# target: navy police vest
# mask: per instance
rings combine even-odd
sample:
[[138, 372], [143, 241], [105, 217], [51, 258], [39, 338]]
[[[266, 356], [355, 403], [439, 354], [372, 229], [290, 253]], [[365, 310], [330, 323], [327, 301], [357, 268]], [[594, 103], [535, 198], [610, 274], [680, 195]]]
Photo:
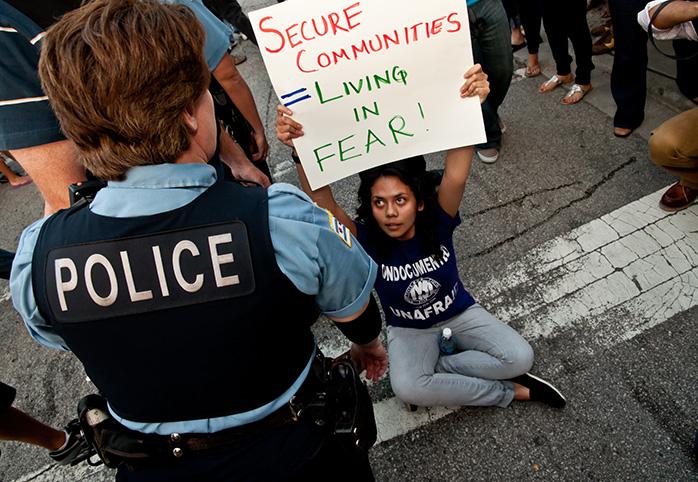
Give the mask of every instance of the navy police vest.
[[111, 218], [92, 213], [86, 204], [64, 210], [49, 218], [41, 229], [33, 259], [33, 288], [40, 313], [57, 331], [85, 367], [85, 371], [119, 416], [134, 422], [166, 422], [213, 418], [253, 410], [276, 399], [293, 384], [311, 358], [314, 342], [310, 327], [317, 317], [314, 298], [298, 291], [277, 265], [269, 232], [267, 194], [262, 188], [244, 188], [236, 183], [217, 182], [190, 204], [168, 212], [133, 218]]

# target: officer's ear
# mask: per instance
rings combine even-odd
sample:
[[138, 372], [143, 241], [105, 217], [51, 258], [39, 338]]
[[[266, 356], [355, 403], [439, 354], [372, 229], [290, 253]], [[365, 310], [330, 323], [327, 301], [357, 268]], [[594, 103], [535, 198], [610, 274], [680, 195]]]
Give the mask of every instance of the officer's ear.
[[198, 127], [198, 122], [197, 118], [195, 114], [196, 110], [195, 104], [190, 104], [185, 110], [182, 114], [184, 122], [192, 135], [196, 134]]

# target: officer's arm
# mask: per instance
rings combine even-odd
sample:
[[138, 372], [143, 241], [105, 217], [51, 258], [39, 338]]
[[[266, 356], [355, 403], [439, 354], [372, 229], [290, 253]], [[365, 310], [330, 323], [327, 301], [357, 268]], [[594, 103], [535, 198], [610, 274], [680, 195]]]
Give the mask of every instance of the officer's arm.
[[355, 342], [352, 352], [359, 354], [355, 358], [364, 365], [370, 378], [378, 378], [387, 368], [387, 357], [378, 337], [381, 327], [380, 315], [376, 302], [370, 298], [377, 271], [377, 266], [345, 227], [327, 212], [313, 205], [309, 197], [296, 188], [282, 184], [273, 184], [268, 191], [270, 232], [278, 267], [301, 292], [314, 296], [319, 310], [336, 323], [349, 339]]
[[348, 339], [352, 341], [351, 356], [361, 371], [365, 368], [367, 378], [373, 381], [380, 379], [387, 369], [388, 363], [387, 354], [380, 340], [380, 333], [382, 326], [382, 321], [379, 309], [372, 294], [369, 301], [360, 312], [354, 315], [340, 319], [333, 319], [337, 327]]
[[31, 337], [40, 343], [50, 348], [69, 351], [64, 341], [46, 321], [39, 312], [34, 296], [32, 281], [32, 258], [38, 235], [45, 218], [29, 226], [22, 234], [12, 268], [10, 280], [10, 288], [14, 307], [21, 316]]
[[329, 317], [346, 337], [351, 341], [358, 344], [366, 344], [372, 341], [379, 336], [382, 326], [382, 321], [379, 309], [373, 295], [371, 295], [368, 302], [360, 311], [350, 316], [341, 318], [333, 317]]

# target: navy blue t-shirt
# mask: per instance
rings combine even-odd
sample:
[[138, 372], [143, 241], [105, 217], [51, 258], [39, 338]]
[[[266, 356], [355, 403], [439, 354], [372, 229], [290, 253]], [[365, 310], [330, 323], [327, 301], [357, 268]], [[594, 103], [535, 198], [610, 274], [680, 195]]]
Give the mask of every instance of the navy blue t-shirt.
[[465, 290], [459, 277], [452, 236], [455, 229], [461, 222], [460, 216], [450, 217], [442, 208], [436, 207], [437, 225], [437, 238], [441, 248], [442, 256], [440, 260], [424, 251], [422, 239], [417, 231], [414, 238], [405, 241], [391, 240], [386, 255], [382, 255], [369, 241], [366, 227], [357, 221], [357, 238], [367, 252], [379, 266], [375, 287], [385, 313], [387, 324], [392, 326], [414, 328], [427, 328], [460, 314], [476, 302], [473, 297]]

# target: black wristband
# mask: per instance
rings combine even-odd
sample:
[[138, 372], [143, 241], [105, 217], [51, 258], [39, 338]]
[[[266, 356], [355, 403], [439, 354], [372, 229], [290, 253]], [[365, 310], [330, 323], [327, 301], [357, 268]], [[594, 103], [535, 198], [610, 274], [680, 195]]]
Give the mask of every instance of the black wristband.
[[295, 151], [292, 151], [291, 156], [293, 160], [296, 164], [300, 164], [301, 162], [300, 158], [299, 157]]
[[351, 341], [360, 345], [366, 344], [372, 341], [379, 335], [382, 328], [382, 321], [380, 311], [373, 294], [371, 294], [369, 302], [363, 313], [355, 319], [349, 322], [334, 323], [344, 335]]

